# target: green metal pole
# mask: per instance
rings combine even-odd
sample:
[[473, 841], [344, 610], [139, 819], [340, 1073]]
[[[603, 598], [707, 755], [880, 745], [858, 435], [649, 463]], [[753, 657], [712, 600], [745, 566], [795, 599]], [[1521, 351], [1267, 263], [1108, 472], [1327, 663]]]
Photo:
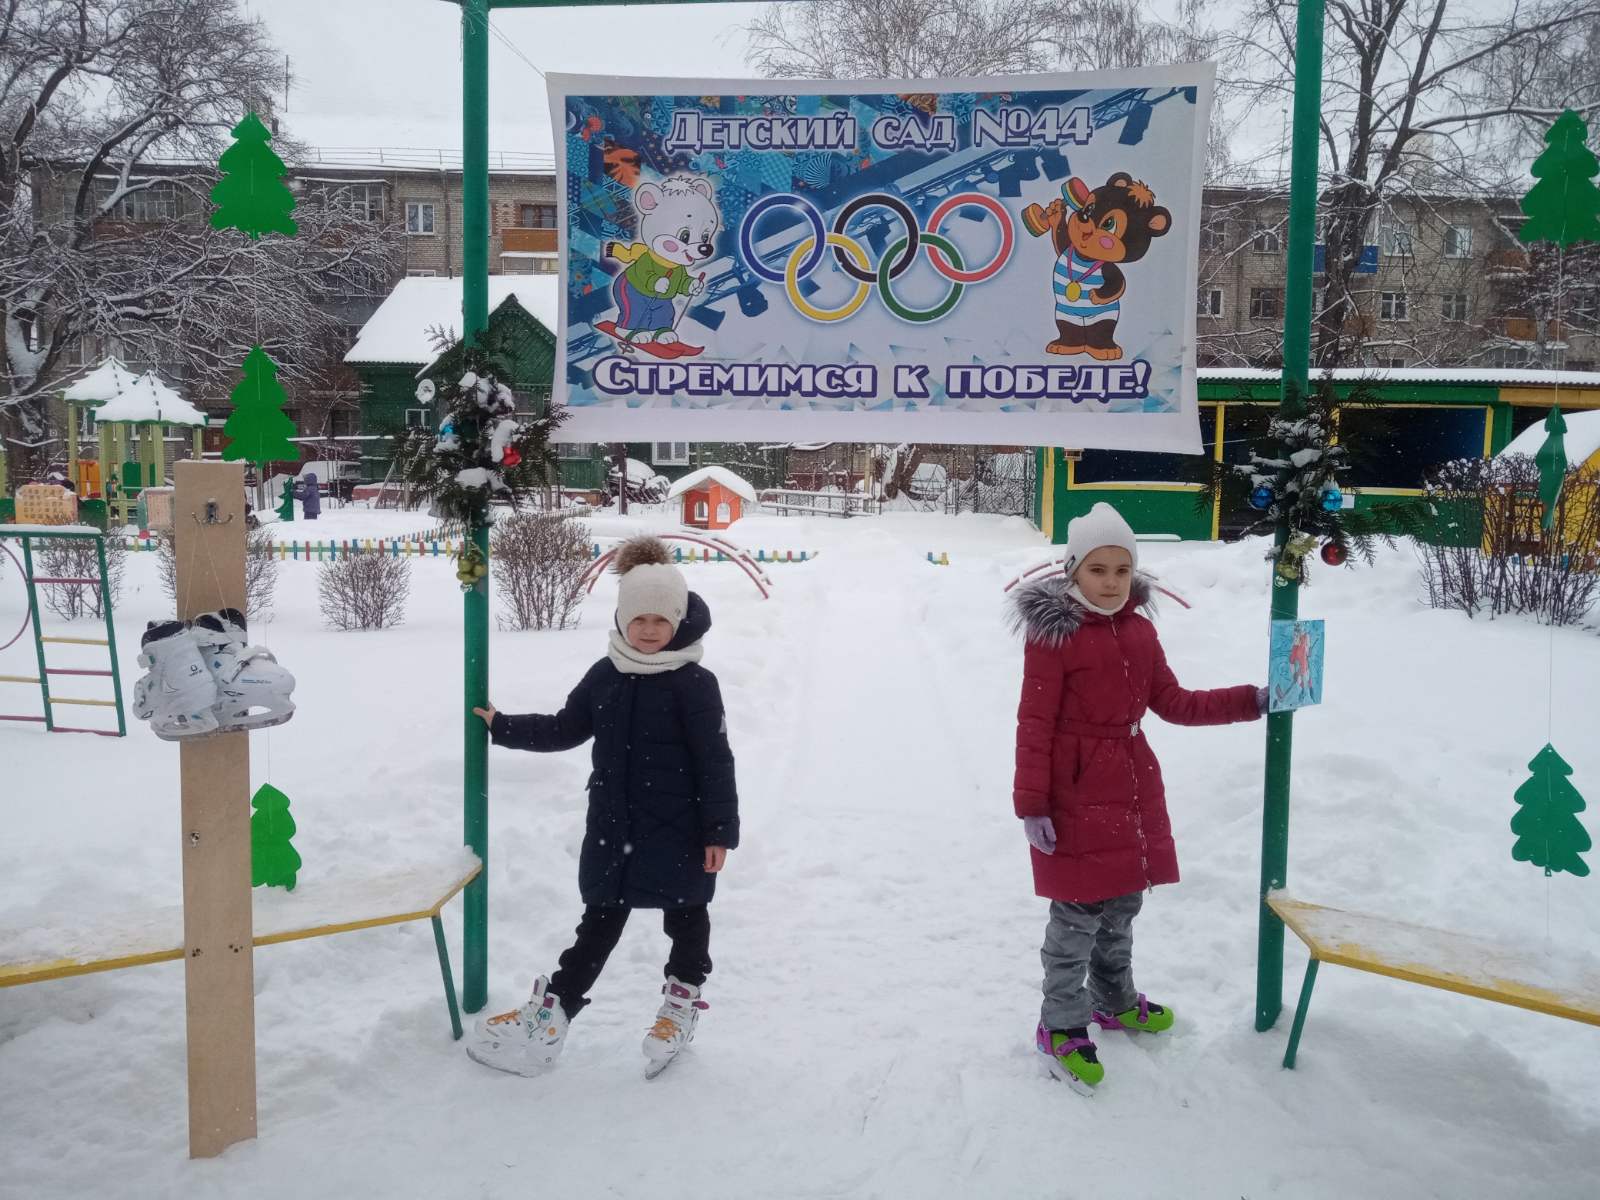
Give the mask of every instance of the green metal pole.
[[53, 711], [49, 688], [48, 675], [41, 623], [40, 598], [34, 579], [36, 574], [31, 548], [31, 535], [23, 534], [21, 538], [22, 544], [26, 591], [35, 641], [37, 663], [46, 730], [54, 730]]
[[[487, 1003], [488, 831], [487, 730], [471, 710], [488, 702], [488, 574], [464, 595], [464, 840], [483, 862], [483, 871], [465, 888], [462, 1007], [470, 1014], [480, 1011]], [[488, 313], [487, 280], [489, 252], [488, 143], [489, 0], [462, 0], [463, 83], [463, 333], [469, 343], [486, 330]], [[488, 561], [488, 526], [481, 519], [467, 533]]]
[[[1309, 381], [1314, 234], [1317, 199], [1324, 0], [1302, 0], [1298, 7], [1291, 159], [1291, 185], [1280, 415], [1289, 418], [1303, 413]], [[1284, 927], [1264, 901], [1268, 892], [1286, 883], [1292, 753], [1293, 713], [1268, 715], [1264, 796], [1255, 1029], [1262, 1032], [1273, 1027], [1282, 1009]], [[1298, 614], [1298, 583], [1283, 580], [1274, 569], [1271, 620], [1294, 620]], [[1286, 517], [1279, 520], [1275, 543], [1280, 554], [1291, 533]]]
[[104, 534], [95, 537], [99, 575], [101, 604], [105, 620], [107, 641], [117, 718], [118, 736], [126, 736], [125, 716], [122, 697], [110, 583], [107, 570], [107, 558]]

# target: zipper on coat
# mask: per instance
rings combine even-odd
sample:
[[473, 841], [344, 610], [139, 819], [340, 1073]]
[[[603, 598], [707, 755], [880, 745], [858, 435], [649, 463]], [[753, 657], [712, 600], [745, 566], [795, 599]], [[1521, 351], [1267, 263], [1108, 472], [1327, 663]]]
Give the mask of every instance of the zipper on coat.
[[[1132, 742], [1136, 739], [1137, 735], [1130, 739], [1130, 747], [1126, 758], [1130, 775], [1133, 817], [1139, 844], [1141, 870], [1146, 880], [1146, 892], [1153, 892], [1153, 884], [1148, 863], [1148, 845], [1142, 824], [1142, 815], [1140, 810], [1138, 772], [1135, 764]], [[1137, 705], [1137, 698], [1134, 694], [1129, 665], [1121, 642], [1117, 621], [1114, 617], [1110, 622], [1111, 629], [1121, 663], [1130, 698]]]

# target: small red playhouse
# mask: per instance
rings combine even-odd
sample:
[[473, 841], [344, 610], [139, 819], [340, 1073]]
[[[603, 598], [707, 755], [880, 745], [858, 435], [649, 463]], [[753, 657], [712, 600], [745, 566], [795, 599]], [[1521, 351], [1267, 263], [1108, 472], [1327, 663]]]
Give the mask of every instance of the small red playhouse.
[[757, 503], [757, 495], [749, 483], [723, 467], [713, 466], [695, 471], [677, 480], [669, 490], [669, 501], [682, 499], [682, 522], [685, 526], [708, 530], [724, 530], [741, 517], [743, 506]]

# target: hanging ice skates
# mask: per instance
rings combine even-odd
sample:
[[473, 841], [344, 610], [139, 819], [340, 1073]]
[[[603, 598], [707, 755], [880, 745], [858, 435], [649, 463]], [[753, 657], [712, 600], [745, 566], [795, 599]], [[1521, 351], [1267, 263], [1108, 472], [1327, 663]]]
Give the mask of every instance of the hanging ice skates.
[[247, 645], [247, 619], [238, 609], [228, 608], [202, 614], [192, 622], [175, 621], [152, 623], [142, 639], [139, 662], [148, 672], [135, 684], [134, 711], [163, 740], [177, 740], [218, 732], [248, 731], [284, 724], [293, 714], [294, 678], [266, 648]]

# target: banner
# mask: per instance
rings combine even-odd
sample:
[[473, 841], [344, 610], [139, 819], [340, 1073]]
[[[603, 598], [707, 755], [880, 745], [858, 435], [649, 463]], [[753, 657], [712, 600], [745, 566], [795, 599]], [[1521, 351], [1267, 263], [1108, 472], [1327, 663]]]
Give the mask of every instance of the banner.
[[560, 440], [828, 441], [954, 442], [1200, 452], [1194, 341], [1201, 189], [1214, 69], [1207, 64], [994, 79], [879, 82], [716, 81], [549, 76], [556, 135], [564, 276], [554, 397], [570, 409]]

